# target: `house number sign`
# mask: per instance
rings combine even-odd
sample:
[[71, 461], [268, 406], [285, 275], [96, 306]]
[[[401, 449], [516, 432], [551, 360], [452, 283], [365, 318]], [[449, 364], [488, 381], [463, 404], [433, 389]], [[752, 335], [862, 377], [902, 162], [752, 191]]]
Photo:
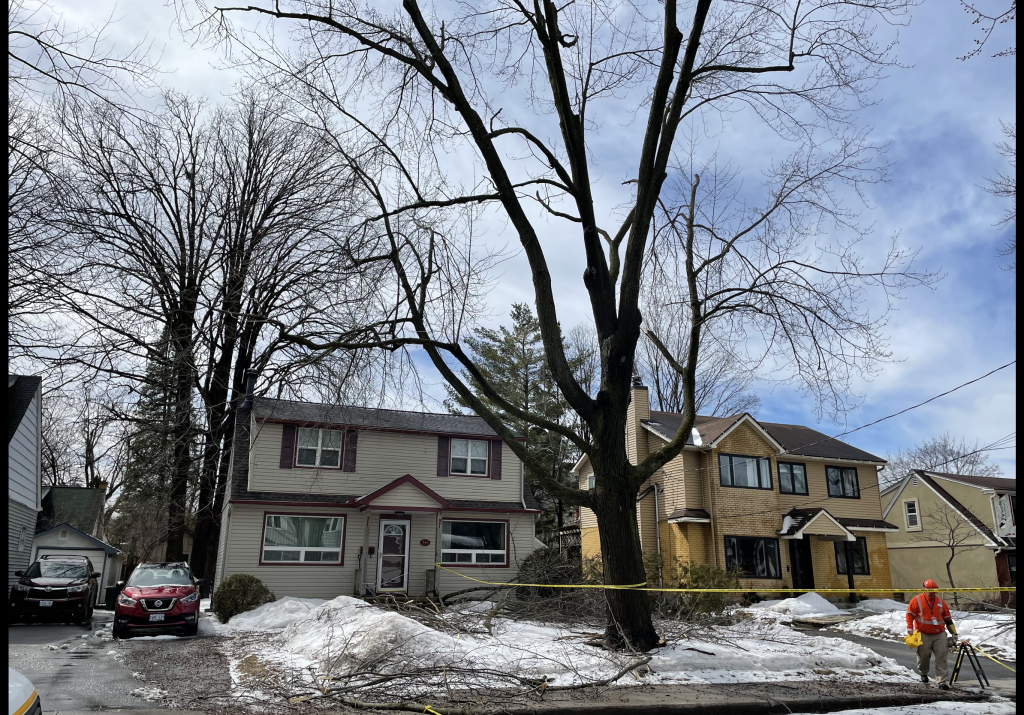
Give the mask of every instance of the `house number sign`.
[[430, 541], [429, 539], [421, 539], [420, 541], [420, 545], [423, 546], [429, 546], [431, 542]]

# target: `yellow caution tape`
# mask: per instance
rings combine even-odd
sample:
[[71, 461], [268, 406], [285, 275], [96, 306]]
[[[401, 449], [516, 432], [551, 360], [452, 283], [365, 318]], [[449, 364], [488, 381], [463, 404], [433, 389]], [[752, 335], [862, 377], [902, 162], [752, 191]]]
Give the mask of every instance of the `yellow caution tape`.
[[1000, 665], [1005, 668], [1015, 673], [1017, 673], [1015, 669], [1009, 666], [987, 653], [968, 641], [968, 645], [974, 650]]
[[887, 588], [835, 588], [831, 589], [763, 588], [746, 587], [742, 588], [663, 588], [647, 587], [646, 582], [630, 585], [580, 584], [547, 584], [496, 582], [485, 581], [459, 572], [435, 562], [434, 566], [469, 580], [488, 586], [512, 587], [563, 588], [579, 589], [584, 588], [615, 590], [628, 590], [650, 592], [696, 593], [805, 593], [809, 592], [820, 593], [916, 593], [1015, 592], [1016, 587], [966, 588], [913, 589], [891, 587]]

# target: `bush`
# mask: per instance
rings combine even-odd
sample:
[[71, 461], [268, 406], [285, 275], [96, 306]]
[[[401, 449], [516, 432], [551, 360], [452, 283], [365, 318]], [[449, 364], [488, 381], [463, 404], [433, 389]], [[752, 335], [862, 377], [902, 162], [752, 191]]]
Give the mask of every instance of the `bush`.
[[235, 574], [225, 579], [213, 593], [211, 605], [211, 609], [218, 617], [221, 623], [226, 623], [237, 614], [252, 610], [263, 604], [276, 601], [275, 595], [257, 577], [247, 574]]
[[[741, 572], [737, 569], [727, 571], [712, 564], [687, 562], [677, 559], [674, 568], [664, 570], [665, 587], [678, 588], [711, 589], [739, 589]], [[677, 617], [688, 619], [706, 615], [722, 614], [726, 607], [729, 594], [719, 593], [684, 593], [677, 594], [671, 607]]]

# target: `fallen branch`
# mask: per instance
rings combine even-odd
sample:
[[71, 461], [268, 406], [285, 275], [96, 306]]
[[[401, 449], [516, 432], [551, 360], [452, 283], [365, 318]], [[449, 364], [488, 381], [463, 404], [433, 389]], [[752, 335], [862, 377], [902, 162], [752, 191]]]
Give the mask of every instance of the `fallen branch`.
[[646, 656], [627, 666], [611, 677], [601, 680], [578, 684], [562, 686], [547, 686], [544, 691], [556, 691], [577, 690], [592, 687], [598, 687], [608, 685], [618, 680], [630, 672], [640, 667], [649, 663], [653, 658], [653, 656]]

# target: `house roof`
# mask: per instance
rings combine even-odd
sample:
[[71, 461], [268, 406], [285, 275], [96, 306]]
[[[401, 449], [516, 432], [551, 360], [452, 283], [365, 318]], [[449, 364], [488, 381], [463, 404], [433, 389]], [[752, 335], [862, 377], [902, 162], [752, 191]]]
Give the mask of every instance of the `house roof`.
[[[885, 463], [883, 459], [807, 427], [796, 425], [757, 421], [750, 418], [781, 445], [787, 454], [832, 459]], [[723, 435], [746, 415], [742, 414], [725, 417], [696, 416], [694, 427], [704, 445], [710, 444]], [[641, 421], [661, 435], [670, 439], [678, 432], [682, 422], [682, 415], [675, 413], [651, 411], [651, 419]], [[695, 444], [692, 434], [687, 441], [688, 446]]]
[[783, 518], [783, 527], [777, 532], [780, 536], [787, 537], [787, 536], [801, 538], [800, 534], [813, 522], [821, 517], [838, 525], [846, 535], [847, 540], [856, 540], [848, 527], [821, 506], [815, 508], [792, 508]]
[[339, 425], [421, 433], [466, 435], [492, 437], [498, 436], [482, 418], [474, 415], [470, 416], [321, 404], [257, 397], [254, 401], [254, 413], [257, 421], [276, 421], [309, 424]]
[[927, 474], [983, 488], [989, 488], [1000, 492], [1015, 491], [1015, 479], [945, 473], [928, 470]]
[[8, 423], [8, 443], [10, 443], [27, 411], [32, 399], [38, 391], [41, 382], [41, 378], [37, 376], [30, 376], [8, 375], [8, 396], [7, 401]]
[[984, 537], [997, 546], [1002, 545], [1002, 540], [992, 532], [989, 526], [948, 492], [928, 473], [921, 470], [915, 470], [914, 474], [921, 478], [924, 482], [965, 519], [975, 527]]
[[852, 530], [864, 529], [892, 531], [899, 531], [899, 527], [882, 519], [858, 518], [836, 517], [837, 521], [846, 528]]
[[61, 529], [68, 529], [74, 532], [83, 538], [95, 543], [102, 548], [106, 554], [110, 555], [122, 553], [119, 549], [89, 535], [74, 527], [73, 525], [65, 523], [59, 523], [50, 528], [35, 534], [35, 539]]
[[674, 510], [668, 517], [668, 522], [679, 521], [688, 521], [705, 520], [710, 521], [710, 515], [705, 509], [697, 509], [686, 508]]
[[37, 520], [36, 533], [48, 530], [55, 524], [64, 523], [87, 535], [94, 532], [105, 501], [105, 490], [97, 488], [50, 486], [42, 498], [42, 509]]

